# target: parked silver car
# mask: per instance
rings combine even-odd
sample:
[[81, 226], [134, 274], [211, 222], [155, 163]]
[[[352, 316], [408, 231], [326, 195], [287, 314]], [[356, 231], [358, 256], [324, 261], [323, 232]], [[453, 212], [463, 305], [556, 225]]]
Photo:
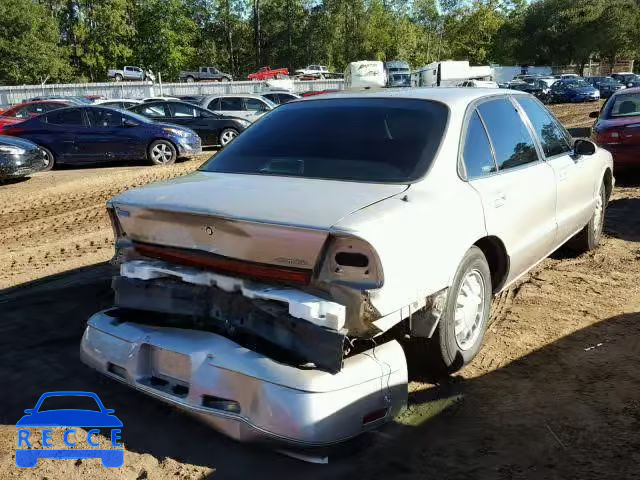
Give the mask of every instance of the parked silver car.
[[274, 109], [277, 105], [260, 95], [252, 94], [219, 94], [207, 96], [201, 100], [200, 106], [221, 115], [237, 117], [245, 119], [253, 122], [266, 113]]
[[[343, 440], [392, 417], [406, 397], [406, 366], [394, 340], [379, 336], [395, 327], [421, 355], [412, 357], [416, 367], [451, 373], [469, 363], [481, 348], [493, 298], [564, 243], [581, 252], [596, 248], [601, 238], [606, 204], [614, 184], [611, 154], [587, 140], [575, 140], [537, 98], [522, 92], [494, 89], [438, 88], [328, 95], [285, 104], [254, 125], [192, 175], [124, 193], [109, 202], [122, 274], [114, 280], [117, 307], [146, 314], [101, 313], [89, 323], [81, 351], [86, 362], [104, 373], [183, 408], [199, 412], [221, 430], [231, 433], [234, 422], [260, 431], [262, 436], [308, 445]], [[265, 411], [295, 390], [296, 401], [286, 420], [265, 423]], [[383, 344], [392, 350], [383, 372], [376, 363], [362, 370], [364, 349]], [[150, 357], [160, 375], [154, 387], [144, 366]], [[201, 393], [218, 401], [217, 408], [202, 408]], [[233, 353], [226, 341], [244, 345]], [[265, 396], [241, 393], [258, 391], [257, 380]]]

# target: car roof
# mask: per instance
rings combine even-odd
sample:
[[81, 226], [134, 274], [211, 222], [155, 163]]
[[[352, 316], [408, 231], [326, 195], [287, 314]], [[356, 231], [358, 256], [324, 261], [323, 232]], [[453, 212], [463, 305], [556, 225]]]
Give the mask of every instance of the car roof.
[[628, 88], [616, 91], [612, 96], [619, 96], [629, 94], [635, 94], [640, 93], [640, 87], [631, 87], [629, 88]]
[[[425, 88], [404, 88], [391, 90], [387, 89], [355, 91], [343, 91], [336, 93], [328, 93], [320, 96], [314, 95], [304, 101], [310, 102], [340, 98], [385, 98], [418, 99], [436, 101], [443, 103], [453, 108], [465, 108], [470, 103], [478, 99], [494, 96], [504, 95], [507, 93], [505, 89], [493, 88], [475, 89], [463, 87], [429, 87]], [[514, 91], [509, 91], [508, 94], [513, 95], [528, 95], [524, 92]]]
[[261, 99], [261, 94], [245, 93], [225, 93], [221, 94], [214, 94], [203, 97], [207, 99], [226, 97], [239, 97], [254, 98]]

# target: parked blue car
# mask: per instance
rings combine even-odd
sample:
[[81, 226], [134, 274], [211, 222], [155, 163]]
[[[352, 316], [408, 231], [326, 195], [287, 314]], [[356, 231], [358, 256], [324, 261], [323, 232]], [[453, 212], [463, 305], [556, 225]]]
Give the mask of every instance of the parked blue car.
[[40, 146], [45, 153], [47, 169], [51, 169], [56, 164], [82, 164], [115, 160], [135, 160], [146, 159], [154, 165], [166, 165], [174, 163], [178, 158], [188, 158], [202, 152], [200, 137], [192, 130], [178, 125], [156, 123], [140, 115], [115, 109], [96, 106], [73, 106], [54, 110], [20, 123], [5, 126], [1, 133], [28, 139]]
[[611, 77], [603, 76], [598, 77], [585, 77], [585, 81], [592, 85], [600, 91], [600, 98], [608, 98], [612, 95], [617, 91], [626, 88], [620, 82]]
[[550, 90], [550, 101], [553, 103], [573, 103], [591, 101], [596, 101], [600, 99], [600, 91], [592, 85], [591, 85], [582, 78], [578, 78], [565, 79], [554, 82]]

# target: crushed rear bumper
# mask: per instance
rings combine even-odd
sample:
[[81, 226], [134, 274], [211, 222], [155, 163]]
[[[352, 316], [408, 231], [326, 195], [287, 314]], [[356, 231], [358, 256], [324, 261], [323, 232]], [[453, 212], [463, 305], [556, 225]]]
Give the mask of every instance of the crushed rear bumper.
[[346, 359], [340, 372], [333, 374], [315, 369], [306, 369], [289, 366], [247, 349], [222, 336], [209, 332], [152, 326], [122, 321], [118, 316], [118, 308], [95, 314], [89, 321], [81, 343], [81, 359], [87, 365], [106, 375], [196, 416], [217, 430], [234, 439], [290, 447], [323, 447], [344, 441], [391, 420], [407, 403], [407, 368], [402, 346], [392, 341]]

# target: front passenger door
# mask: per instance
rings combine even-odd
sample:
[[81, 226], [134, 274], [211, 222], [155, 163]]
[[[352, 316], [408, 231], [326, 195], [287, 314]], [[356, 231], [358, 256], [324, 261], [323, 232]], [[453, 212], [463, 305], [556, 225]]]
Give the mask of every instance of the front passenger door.
[[557, 197], [556, 208], [556, 218], [558, 226], [558, 235], [556, 244], [560, 245], [588, 223], [593, 213], [595, 200], [594, 181], [596, 177], [598, 164], [595, 156], [575, 157], [572, 152], [572, 140], [569, 134], [544, 106], [532, 97], [518, 96], [516, 101], [524, 111], [537, 135], [547, 162], [552, 167], [555, 177]]
[[488, 235], [498, 237], [505, 245], [510, 261], [507, 283], [516, 279], [552, 251], [556, 233], [555, 206], [555, 180], [553, 170], [540, 160], [533, 136], [509, 98], [499, 98], [481, 102], [468, 120], [463, 157], [468, 181], [478, 193], [482, 202]]

